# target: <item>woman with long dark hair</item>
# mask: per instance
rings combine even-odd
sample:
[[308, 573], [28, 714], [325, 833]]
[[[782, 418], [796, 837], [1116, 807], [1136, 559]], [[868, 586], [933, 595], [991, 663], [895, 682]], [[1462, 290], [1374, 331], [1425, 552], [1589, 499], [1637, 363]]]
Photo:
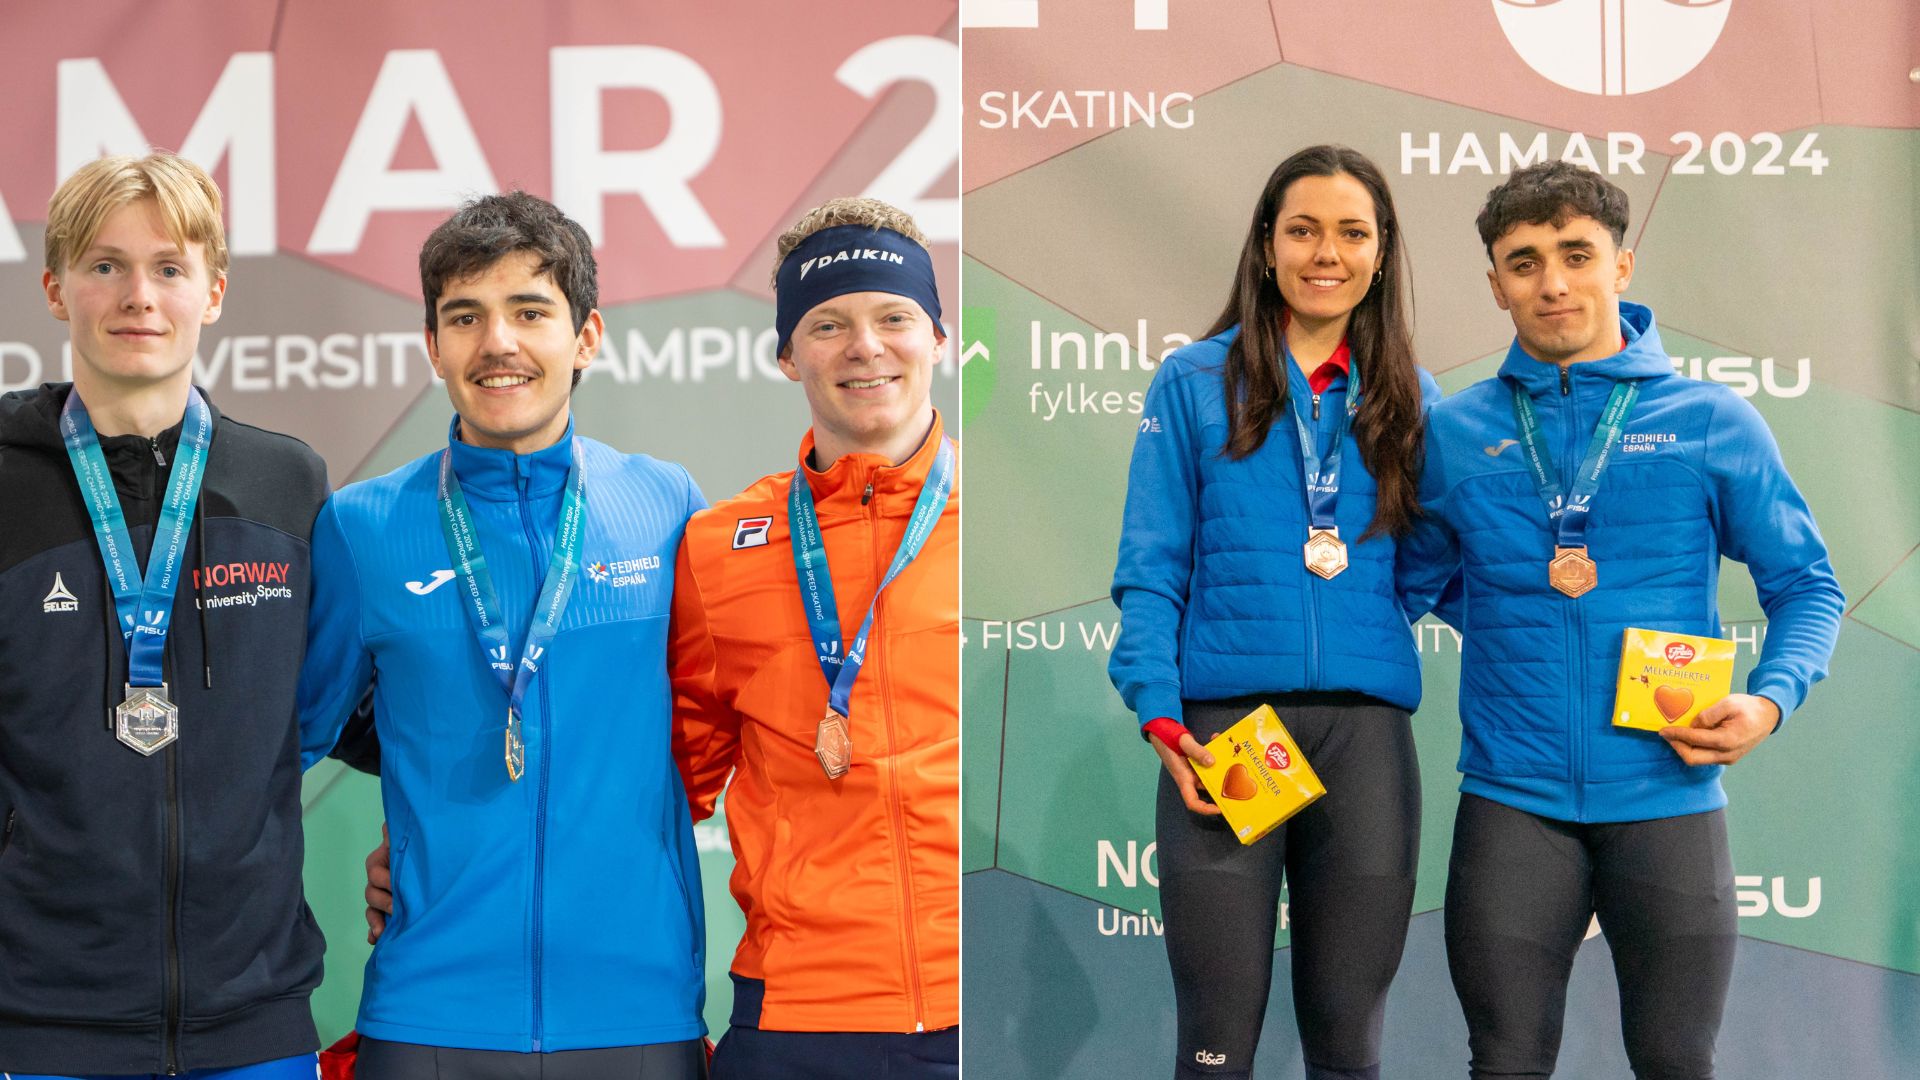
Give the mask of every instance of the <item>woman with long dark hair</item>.
[[[1308, 1080], [1378, 1078], [1385, 997], [1403, 947], [1414, 887], [1421, 799], [1410, 717], [1420, 697], [1419, 662], [1394, 585], [1395, 549], [1417, 513], [1423, 407], [1439, 390], [1412, 357], [1407, 251], [1386, 181], [1371, 160], [1348, 148], [1316, 145], [1290, 156], [1274, 170], [1255, 207], [1226, 307], [1207, 337], [1169, 356], [1154, 376], [1133, 455], [1113, 594], [1122, 618], [1109, 673], [1164, 765], [1156, 810], [1163, 921], [1180, 1015], [1176, 1076], [1249, 1077], [1269, 992], [1280, 885], [1288, 888], [1294, 998]], [[1242, 846], [1198, 787], [1189, 757], [1211, 764], [1203, 744], [1264, 703], [1273, 706], [1328, 789], [1325, 796], [1253, 845]]]

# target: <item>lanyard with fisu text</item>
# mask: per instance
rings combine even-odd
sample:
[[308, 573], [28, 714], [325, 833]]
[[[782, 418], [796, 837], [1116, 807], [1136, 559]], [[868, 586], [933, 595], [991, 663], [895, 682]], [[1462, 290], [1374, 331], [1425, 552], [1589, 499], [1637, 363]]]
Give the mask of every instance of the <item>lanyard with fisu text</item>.
[[[1306, 568], [1321, 578], [1329, 580], [1346, 569], [1348, 562], [1346, 543], [1339, 536], [1335, 516], [1340, 484], [1340, 468], [1345, 438], [1357, 412], [1360, 393], [1359, 366], [1350, 360], [1345, 405], [1334, 431], [1332, 441], [1324, 459], [1319, 452], [1313, 428], [1301, 411], [1300, 394], [1289, 394], [1290, 412], [1297, 428], [1304, 468], [1304, 485], [1309, 513], [1309, 535], [1303, 551]], [[1283, 339], [1283, 361], [1290, 370], [1295, 363]]]
[[852, 689], [863, 665], [879, 595], [920, 552], [949, 500], [956, 467], [955, 455], [951, 442], [942, 438], [932, 467], [916, 501], [904, 535], [888, 569], [878, 586], [859, 630], [850, 642], [844, 642], [824, 547], [811, 490], [802, 471], [796, 470], [790, 483], [789, 516], [791, 547], [805, 612], [819, 663], [830, 687], [829, 708], [817, 728], [815, 753], [829, 779], [839, 779], [851, 766], [851, 742], [847, 722], [850, 715]]
[[527, 688], [538, 673], [548, 645], [556, 635], [578, 574], [586, 505], [586, 476], [580, 438], [571, 440], [571, 464], [552, 551], [518, 663], [508, 660], [509, 635], [469, 508], [453, 468], [451, 446], [441, 454], [437, 492], [443, 536], [450, 559], [465, 588], [465, 607], [489, 664], [509, 697], [504, 752], [509, 780], [518, 781], [525, 772], [525, 748], [521, 727], [521, 707]]
[[182, 570], [187, 537], [203, 481], [212, 435], [212, 413], [197, 390], [190, 387], [176, 458], [143, 575], [135, 565], [135, 555], [109, 469], [88, 412], [77, 390], [70, 391], [61, 414], [62, 437], [93, 527], [128, 654], [128, 679], [125, 698], [115, 711], [116, 738], [148, 756], [178, 738], [178, 709], [169, 699], [164, 676], [164, 655], [173, 602]]
[[1516, 381], [1511, 386], [1513, 408], [1523, 453], [1548, 512], [1548, 519], [1555, 533], [1555, 555], [1549, 565], [1549, 581], [1555, 589], [1572, 598], [1582, 595], [1597, 585], [1597, 565], [1588, 552], [1585, 538], [1592, 500], [1599, 487], [1602, 476], [1623, 437], [1625, 425], [1640, 392], [1637, 379], [1617, 382], [1594, 430], [1571, 492], [1563, 490], [1527, 389]]

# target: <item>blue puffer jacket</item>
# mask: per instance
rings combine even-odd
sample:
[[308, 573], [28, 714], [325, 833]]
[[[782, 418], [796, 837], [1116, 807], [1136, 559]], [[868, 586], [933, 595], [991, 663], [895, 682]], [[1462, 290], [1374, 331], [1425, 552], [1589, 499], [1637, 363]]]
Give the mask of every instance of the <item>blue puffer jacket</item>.
[[[1412, 711], [1421, 695], [1419, 660], [1394, 585], [1395, 541], [1387, 536], [1356, 543], [1373, 518], [1376, 488], [1349, 430], [1344, 442], [1336, 522], [1349, 547], [1349, 569], [1329, 581], [1316, 577], [1302, 563], [1309, 522], [1299, 441], [1291, 418], [1283, 412], [1259, 450], [1240, 461], [1222, 456], [1229, 432], [1223, 378], [1225, 357], [1238, 327], [1179, 349], [1160, 366], [1148, 391], [1132, 458], [1112, 597], [1121, 610], [1121, 630], [1108, 665], [1113, 684], [1142, 723], [1162, 716], [1182, 720], [1182, 699], [1217, 699], [1247, 694], [1310, 690], [1356, 690]], [[1341, 376], [1322, 394], [1317, 444], [1325, 448], [1345, 408], [1346, 380]], [[1289, 392], [1303, 400], [1312, 394], [1305, 376], [1288, 362]], [[1421, 370], [1423, 400], [1437, 400], [1438, 385]]]
[[[1533, 359], [1515, 342], [1496, 377], [1470, 387], [1429, 410], [1422, 503], [1427, 512], [1399, 552], [1409, 612], [1421, 612], [1456, 568], [1464, 568], [1463, 591], [1440, 613], [1465, 634], [1460, 697], [1462, 790], [1552, 819], [1585, 822], [1633, 821], [1709, 811], [1725, 805], [1720, 766], [1687, 766], [1659, 735], [1610, 724], [1624, 631], [1628, 626], [1719, 637], [1718, 576], [1721, 555], [1748, 564], [1769, 623], [1761, 658], [1748, 679], [1747, 692], [1772, 699], [1785, 719], [1825, 673], [1845, 604], [1816, 526], [1759, 412], [1724, 386], [1676, 376], [1647, 307], [1622, 303], [1623, 353], [1562, 368]], [[1510, 388], [1516, 382], [1531, 394], [1554, 462], [1568, 491], [1611, 390], [1620, 379], [1640, 379], [1640, 396], [1592, 504], [1586, 540], [1598, 570], [1598, 586], [1575, 600], [1550, 588], [1547, 568], [1555, 547], [1545, 508], [1519, 446]]]
[[[686, 795], [670, 753], [671, 698], [665, 660], [676, 553], [688, 517], [705, 504], [684, 468], [584, 440], [587, 503], [578, 577], [558, 630], [523, 700], [525, 776], [511, 782], [502, 759], [507, 697], [469, 620], [467, 586], [452, 572], [435, 496], [439, 452], [334, 494], [315, 524], [310, 632], [299, 693], [303, 758], [309, 765], [326, 753], [370, 681], [374, 682], [384, 807], [391, 838], [394, 913], [368, 961], [357, 1030], [380, 1039], [444, 1047], [530, 1052], [672, 1042], [703, 1035], [704, 910]], [[527, 455], [452, 442], [453, 458], [511, 640], [502, 664], [518, 659], [553, 545], [570, 459], [568, 438]]]

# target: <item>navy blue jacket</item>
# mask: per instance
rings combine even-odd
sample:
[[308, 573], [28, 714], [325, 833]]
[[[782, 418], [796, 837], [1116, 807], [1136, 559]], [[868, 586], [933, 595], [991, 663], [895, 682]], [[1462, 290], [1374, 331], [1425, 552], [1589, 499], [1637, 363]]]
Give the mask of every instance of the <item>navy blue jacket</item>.
[[[1376, 490], [1350, 430], [1343, 443], [1336, 522], [1349, 547], [1349, 569], [1327, 581], [1306, 570], [1302, 551], [1309, 532], [1301, 450], [1293, 420], [1284, 410], [1260, 449], [1238, 461], [1222, 454], [1229, 434], [1223, 377], [1225, 357], [1238, 327], [1179, 349], [1154, 374], [1133, 452], [1112, 595], [1121, 612], [1121, 629], [1108, 666], [1112, 681], [1141, 723], [1160, 717], [1183, 720], [1182, 701], [1304, 690], [1355, 690], [1408, 710], [1418, 707], [1421, 691], [1419, 656], [1394, 584], [1396, 542], [1386, 535], [1357, 542], [1373, 518]], [[1317, 442], [1324, 449], [1345, 407], [1346, 379], [1340, 376], [1322, 393]], [[1312, 394], [1306, 378], [1293, 363], [1285, 363], [1290, 393], [1304, 400]], [[1440, 394], [1430, 375], [1419, 372], [1425, 400]]]
[[[116, 740], [107, 717], [126, 692], [126, 651], [92, 527], [57, 428], [69, 385], [53, 384], [0, 397], [0, 817], [0, 1071], [59, 1075], [146, 1074], [244, 1065], [311, 1052], [319, 1045], [307, 999], [320, 979], [324, 941], [305, 902], [295, 687], [309, 600], [309, 530], [327, 491], [324, 463], [300, 441], [216, 415], [204, 480], [166, 643], [163, 673], [180, 716], [178, 740], [146, 758]], [[100, 438], [133, 545], [143, 567], [178, 443], [179, 425], [153, 439], [129, 435]]]
[[[1747, 564], [1769, 622], [1761, 658], [1747, 680], [1747, 692], [1767, 697], [1788, 717], [1827, 670], [1844, 604], [1819, 532], [1760, 414], [1727, 387], [1676, 375], [1646, 306], [1621, 304], [1624, 352], [1562, 368], [1534, 359], [1515, 342], [1497, 375], [1453, 396], [1429, 410], [1421, 521], [1399, 553], [1409, 609], [1419, 614], [1457, 569], [1464, 575], [1442, 614], [1464, 634], [1460, 697], [1462, 790], [1553, 819], [1588, 822], [1631, 821], [1710, 811], [1725, 805], [1720, 766], [1687, 766], [1657, 733], [1611, 726], [1624, 629], [1631, 627], [1719, 637], [1718, 581], [1721, 556]], [[1521, 452], [1510, 387], [1517, 384], [1530, 393], [1563, 488], [1569, 491], [1610, 392], [1621, 379], [1640, 380], [1640, 396], [1592, 504], [1586, 541], [1598, 568], [1596, 588], [1576, 599], [1551, 589], [1547, 568], [1555, 547], [1545, 506]]]

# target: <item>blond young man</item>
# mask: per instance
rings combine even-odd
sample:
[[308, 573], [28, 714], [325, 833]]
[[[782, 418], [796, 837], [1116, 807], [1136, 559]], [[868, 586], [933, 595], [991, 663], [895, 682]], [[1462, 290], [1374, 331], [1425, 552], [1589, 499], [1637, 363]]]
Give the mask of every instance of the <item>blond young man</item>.
[[62, 183], [49, 205], [43, 283], [49, 314], [69, 325], [73, 380], [0, 397], [0, 693], [0, 1069], [15, 1078], [175, 1075], [260, 1080], [314, 1076], [317, 1039], [307, 999], [321, 977], [322, 938], [303, 898], [295, 685], [308, 605], [308, 533], [327, 491], [323, 462], [301, 442], [224, 418], [190, 382], [201, 329], [220, 317], [228, 269], [219, 191], [199, 167], [169, 153], [95, 160]]
[[731, 1026], [713, 1058], [714, 1080], [846, 1080], [883, 1075], [902, 1080], [947, 1080], [958, 1076], [958, 503], [956, 454], [928, 397], [932, 373], [944, 341], [937, 288], [925, 237], [907, 214], [873, 199], [839, 199], [809, 213], [779, 239], [775, 276], [780, 368], [805, 391], [811, 421], [793, 469], [766, 477], [690, 520], [677, 562], [672, 661], [677, 754], [696, 819], [711, 814], [723, 784], [735, 867], [729, 887], [748, 919], [730, 970], [735, 987]]

